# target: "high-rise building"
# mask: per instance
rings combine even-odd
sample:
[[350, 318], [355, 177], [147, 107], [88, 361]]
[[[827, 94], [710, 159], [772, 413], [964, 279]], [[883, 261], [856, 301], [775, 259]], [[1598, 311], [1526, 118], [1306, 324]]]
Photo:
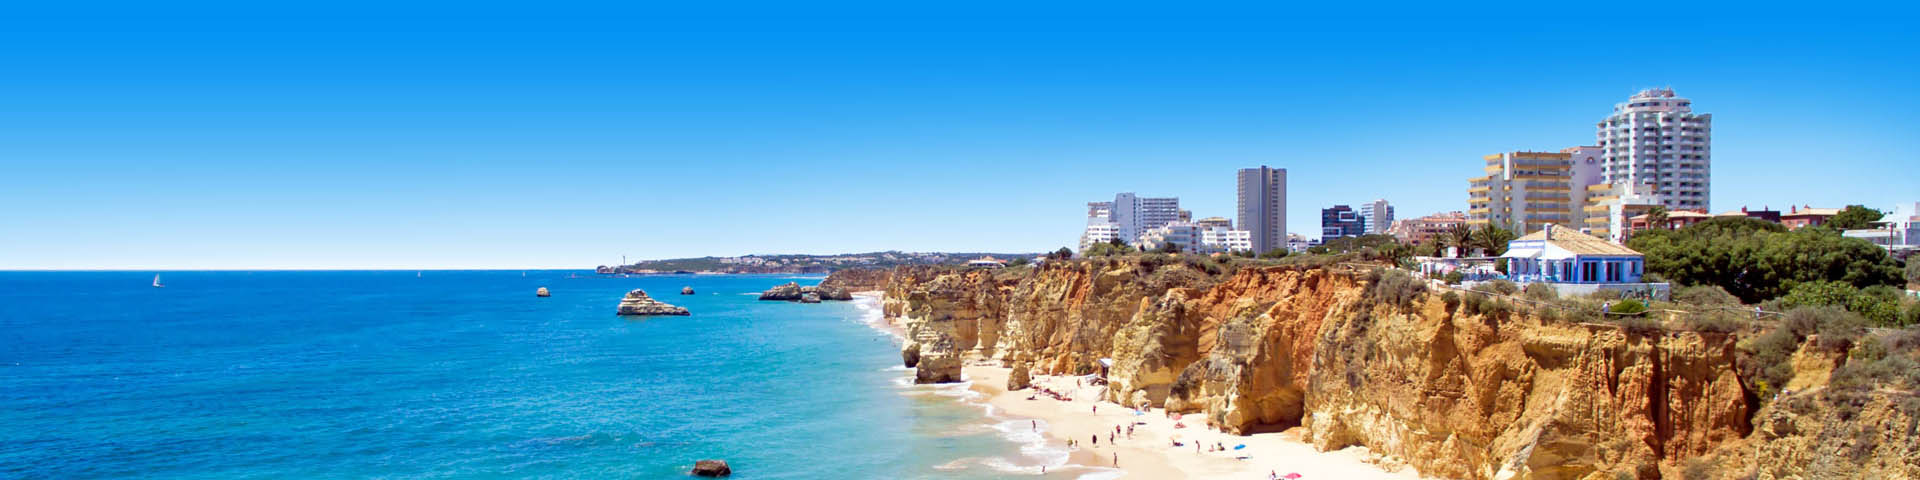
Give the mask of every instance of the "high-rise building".
[[1612, 114], [1598, 124], [1597, 139], [1602, 150], [1601, 171], [1607, 184], [1649, 184], [1663, 206], [1670, 210], [1710, 210], [1711, 114], [1693, 114], [1690, 99], [1677, 97], [1672, 89], [1648, 89], [1615, 106]]
[[1573, 166], [1570, 153], [1516, 151], [1484, 156], [1486, 175], [1470, 179], [1467, 223], [1474, 226], [1494, 224], [1523, 235], [1553, 224], [1571, 225], [1574, 219], [1573, 212], [1578, 198], [1573, 195]]
[[1363, 234], [1385, 234], [1394, 221], [1394, 209], [1385, 199], [1376, 199], [1376, 200], [1362, 204], [1357, 212], [1361, 221]]
[[1237, 215], [1240, 228], [1251, 233], [1251, 246], [1254, 251], [1262, 253], [1287, 246], [1286, 215], [1286, 170], [1261, 166], [1256, 168], [1239, 169], [1236, 176], [1238, 209]]
[[1182, 215], [1191, 215], [1179, 208], [1179, 199], [1175, 197], [1158, 198], [1138, 196], [1130, 192], [1118, 193], [1112, 202], [1088, 202], [1087, 227], [1082, 237], [1081, 246], [1083, 251], [1090, 245], [1116, 239], [1137, 246], [1143, 234], [1149, 230], [1182, 220]]
[[1350, 236], [1358, 236], [1363, 234], [1364, 229], [1358, 213], [1348, 205], [1337, 205], [1331, 208], [1321, 210], [1322, 217], [1321, 221], [1322, 229], [1321, 238], [1323, 242], [1336, 238]]

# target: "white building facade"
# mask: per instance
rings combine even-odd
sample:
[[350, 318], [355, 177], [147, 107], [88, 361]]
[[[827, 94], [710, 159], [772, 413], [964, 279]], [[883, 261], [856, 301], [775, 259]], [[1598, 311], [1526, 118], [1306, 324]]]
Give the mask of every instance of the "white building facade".
[[1358, 211], [1358, 215], [1362, 225], [1362, 234], [1386, 234], [1395, 220], [1393, 207], [1384, 199], [1377, 199], [1370, 202], [1362, 203]]
[[1672, 89], [1648, 89], [1615, 106], [1612, 114], [1598, 124], [1597, 140], [1602, 151], [1601, 172], [1608, 184], [1649, 184], [1664, 206], [1670, 210], [1710, 210], [1711, 156], [1711, 114], [1693, 114], [1690, 100], [1676, 95]]
[[1243, 230], [1236, 230], [1216, 225], [1206, 225], [1193, 222], [1175, 222], [1149, 230], [1143, 234], [1139, 245], [1142, 250], [1157, 250], [1169, 244], [1178, 246], [1181, 252], [1201, 254], [1228, 253], [1252, 250], [1251, 233]]

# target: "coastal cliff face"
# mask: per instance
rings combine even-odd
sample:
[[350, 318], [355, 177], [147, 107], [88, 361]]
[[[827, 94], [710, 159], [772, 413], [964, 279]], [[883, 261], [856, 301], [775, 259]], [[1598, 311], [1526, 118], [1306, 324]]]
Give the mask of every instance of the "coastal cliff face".
[[[1033, 374], [1085, 374], [1107, 369], [1109, 401], [1206, 415], [1213, 426], [1241, 435], [1303, 426], [1306, 438], [1321, 450], [1357, 446], [1400, 459], [1425, 475], [1448, 478], [1680, 478], [1684, 463], [1710, 460], [1722, 470], [1768, 471], [1767, 463], [1818, 454], [1820, 446], [1804, 435], [1755, 434], [1755, 400], [1739, 380], [1737, 337], [1719, 332], [1628, 331], [1619, 327], [1556, 322], [1520, 308], [1469, 313], [1457, 301], [1407, 283], [1410, 293], [1398, 296], [1377, 291], [1378, 277], [1359, 270], [1280, 267], [1244, 268], [1229, 275], [1209, 275], [1200, 264], [1094, 259], [1005, 272], [919, 267], [893, 270], [885, 287], [884, 313], [909, 332], [910, 348], [918, 348], [917, 382], [959, 381], [961, 363], [972, 360], [1032, 368]], [[1914, 436], [1908, 430], [1862, 454], [1887, 464], [1914, 464]], [[1771, 406], [1789, 431], [1852, 427], [1809, 408], [1799, 415]], [[1912, 430], [1913, 418], [1895, 412], [1875, 421]], [[1770, 470], [1784, 479], [1798, 470], [1783, 467]]]

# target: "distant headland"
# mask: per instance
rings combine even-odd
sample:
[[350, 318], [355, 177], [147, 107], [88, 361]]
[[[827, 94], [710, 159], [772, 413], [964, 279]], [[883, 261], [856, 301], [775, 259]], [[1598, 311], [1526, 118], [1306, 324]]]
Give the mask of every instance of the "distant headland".
[[881, 252], [823, 255], [785, 254], [643, 260], [624, 265], [595, 267], [595, 272], [601, 274], [822, 274], [848, 268], [886, 268], [917, 265], [959, 265], [971, 262], [995, 262], [1007, 265], [1023, 264], [1045, 253], [957, 253], [885, 251]]

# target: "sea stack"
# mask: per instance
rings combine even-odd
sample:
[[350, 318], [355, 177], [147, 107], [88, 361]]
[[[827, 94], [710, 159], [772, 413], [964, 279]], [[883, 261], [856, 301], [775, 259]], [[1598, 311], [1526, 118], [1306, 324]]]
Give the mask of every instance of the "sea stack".
[[698, 460], [689, 475], [701, 477], [723, 477], [730, 476], [731, 472], [730, 466], [723, 460]]
[[822, 300], [834, 300], [845, 301], [852, 300], [851, 292], [847, 288], [835, 285], [808, 286], [804, 287], [800, 286], [795, 281], [768, 289], [758, 299], [765, 300], [793, 301], [804, 303], [818, 303]]
[[680, 294], [685, 295], [691, 295], [695, 294], [695, 290], [690, 286], [685, 286], [681, 289]]
[[671, 305], [652, 299], [641, 289], [634, 289], [624, 296], [618, 307], [617, 314], [624, 316], [645, 316], [668, 315], [680, 316], [691, 315], [686, 308]]
[[550, 291], [545, 287], [539, 287], [536, 291], [536, 297], [550, 297]]

